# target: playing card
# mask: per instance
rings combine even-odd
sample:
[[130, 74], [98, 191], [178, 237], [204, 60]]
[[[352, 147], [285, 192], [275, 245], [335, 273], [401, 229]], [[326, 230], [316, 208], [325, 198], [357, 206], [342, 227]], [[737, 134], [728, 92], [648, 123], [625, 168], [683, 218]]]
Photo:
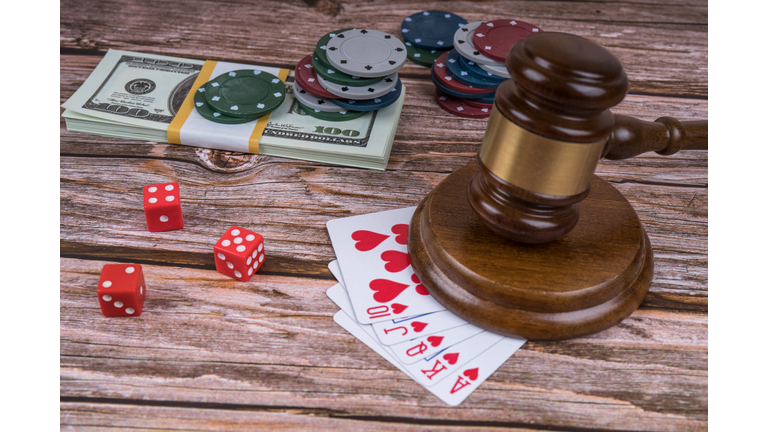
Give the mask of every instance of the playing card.
[[420, 337], [415, 339], [390, 346], [397, 359], [402, 363], [407, 365], [432, 356], [446, 348], [472, 337], [485, 331], [484, 329], [471, 324], [467, 324], [462, 326], [436, 333], [432, 335]]
[[354, 312], [359, 323], [365, 324], [445, 310], [439, 303], [432, 298], [413, 272], [407, 250], [407, 237], [410, 220], [415, 207], [400, 209], [327, 221], [327, 226]]

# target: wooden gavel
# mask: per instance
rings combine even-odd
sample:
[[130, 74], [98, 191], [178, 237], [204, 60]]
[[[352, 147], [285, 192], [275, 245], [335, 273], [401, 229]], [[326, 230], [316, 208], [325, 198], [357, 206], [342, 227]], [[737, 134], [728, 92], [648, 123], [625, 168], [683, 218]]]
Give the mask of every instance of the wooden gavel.
[[468, 165], [448, 176], [418, 206], [411, 221], [408, 244], [413, 268], [424, 286], [438, 302], [465, 320], [494, 332], [531, 339], [565, 339], [595, 333], [619, 322], [639, 306], [649, 289], [653, 271], [653, 254], [650, 242], [634, 209], [617, 189], [593, 174], [600, 158], [625, 159], [651, 150], [666, 156], [682, 149], [707, 149], [707, 120], [683, 122], [664, 116], [653, 123], [611, 113], [609, 109], [622, 101], [628, 90], [628, 79], [619, 60], [603, 47], [575, 35], [548, 32], [535, 34], [517, 43], [508, 54], [506, 64], [512, 78], [500, 84], [476, 163]]

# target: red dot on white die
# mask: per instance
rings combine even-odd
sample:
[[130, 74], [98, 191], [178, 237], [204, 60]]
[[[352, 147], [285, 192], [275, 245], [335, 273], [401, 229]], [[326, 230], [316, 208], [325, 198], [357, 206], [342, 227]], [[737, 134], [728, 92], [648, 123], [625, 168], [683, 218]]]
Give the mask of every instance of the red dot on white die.
[[148, 199], [148, 202], [151, 203], [155, 203], [157, 202], [157, 198], [153, 197], [152, 197]]
[[224, 260], [226, 258], [225, 255], [219, 252], [217, 255], [218, 258], [222, 260]]
[[251, 264], [252, 260], [252, 258], [250, 257], [248, 257], [246, 264], [249, 265]]
[[173, 201], [176, 198], [172, 195], [168, 195], [170, 196], [166, 196], [165, 200], [169, 202]]
[[238, 271], [234, 271], [235, 276], [238, 277], [242, 277], [242, 274]]
[[134, 309], [130, 308], [126, 308], [125, 312], [128, 314], [133, 314], [135, 312]]
[[237, 246], [236, 250], [239, 252], [241, 252], [245, 251], [246, 247], [244, 245], [241, 245]]
[[265, 255], [263, 254], [262, 253], [259, 257], [259, 262], [263, 262], [265, 258]]
[[235, 266], [232, 263], [227, 261], [226, 264], [228, 268], [232, 269]]
[[237, 237], [233, 239], [233, 241], [235, 244], [239, 244], [242, 243], [243, 239], [241, 237]]
[[131, 266], [130, 266], [126, 268], [125, 271], [128, 274], [132, 274], [135, 270], [135, 268]]
[[118, 308], [121, 308], [123, 305], [123, 303], [119, 301], [115, 301], [117, 302], [114, 302], [114, 306]]
[[104, 295], [103, 297], [102, 295], [102, 299], [105, 301], [111, 301], [112, 299], [112, 297], [108, 295]]
[[153, 187], [148, 188], [148, 192], [153, 193], [157, 191], [157, 187], [151, 186]]
[[253, 241], [255, 238], [256, 237], [252, 234], [250, 234], [245, 237], [245, 239], [248, 241]]
[[161, 215], [159, 219], [162, 222], [167, 222], [169, 219], [169, 217], [165, 215]]
[[253, 268], [251, 268], [249, 266], [248, 272], [249, 277], [253, 272]]
[[263, 243], [260, 243], [258, 247], [258, 251], [261, 252], [263, 249]]
[[230, 240], [225, 240], [227, 239], [223, 240], [221, 244], [222, 244], [223, 247], [227, 247], [231, 244]]
[[112, 286], [112, 282], [108, 280], [102, 283], [102, 285], [104, 288], [108, 288]]
[[172, 191], [174, 188], [174, 186], [169, 184], [170, 185], [166, 185], [165, 188], [166, 191]]

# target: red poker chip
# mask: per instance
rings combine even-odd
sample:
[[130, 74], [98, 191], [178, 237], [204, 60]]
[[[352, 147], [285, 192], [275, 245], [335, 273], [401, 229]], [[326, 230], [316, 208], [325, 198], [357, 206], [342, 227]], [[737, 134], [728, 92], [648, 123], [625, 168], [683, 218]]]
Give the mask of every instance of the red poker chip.
[[493, 103], [485, 103], [474, 100], [462, 98], [455, 98], [461, 102], [473, 107], [480, 108], [485, 108], [490, 109], [493, 107]]
[[299, 61], [296, 66], [295, 73], [295, 79], [301, 89], [302, 89], [314, 96], [319, 98], [332, 99], [338, 98], [339, 97], [329, 92], [322, 87], [317, 80], [317, 77], [311, 62], [312, 55], [308, 55]]
[[493, 89], [472, 87], [461, 83], [455, 80], [450, 74], [446, 66], [448, 52], [445, 52], [436, 59], [432, 67], [433, 74], [441, 84], [450, 90], [456, 91], [457, 93], [472, 94], [487, 94], [494, 91]]
[[475, 29], [473, 37], [473, 42], [475, 49], [485, 56], [496, 61], [505, 62], [508, 51], [519, 41], [524, 39], [534, 33], [543, 32], [543, 30], [533, 25], [526, 22], [515, 20], [494, 20], [483, 23]]
[[435, 97], [439, 105], [445, 110], [457, 116], [468, 118], [486, 118], [490, 116], [491, 112], [491, 108], [486, 108], [474, 107], [465, 103], [463, 99], [456, 98], [447, 94], [436, 88], [435, 91]]

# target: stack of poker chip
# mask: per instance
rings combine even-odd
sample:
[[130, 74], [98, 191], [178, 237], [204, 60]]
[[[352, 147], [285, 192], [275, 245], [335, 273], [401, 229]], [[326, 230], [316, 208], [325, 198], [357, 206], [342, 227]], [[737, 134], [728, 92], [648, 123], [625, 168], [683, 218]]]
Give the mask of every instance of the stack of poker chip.
[[541, 32], [540, 28], [522, 21], [505, 19], [484, 22], [478, 21], [465, 25], [455, 31], [453, 38], [453, 49], [439, 56], [432, 67], [431, 75], [436, 87], [435, 97], [439, 105], [445, 110], [461, 117], [478, 118], [489, 117], [497, 87], [510, 76], [505, 63], [507, 52], [519, 41], [534, 33]]
[[431, 67], [440, 56], [453, 48], [453, 38], [457, 28], [467, 25], [467, 21], [458, 15], [443, 11], [431, 10], [416, 13], [405, 18], [401, 25], [401, 31], [407, 51], [407, 57], [414, 63], [426, 67]]
[[194, 102], [197, 112], [204, 118], [213, 122], [224, 124], [241, 124], [255, 120], [273, 111], [280, 106], [286, 95], [285, 83], [276, 76], [259, 70], [246, 69], [231, 71], [218, 76], [198, 88], [194, 96]]
[[398, 72], [406, 61], [406, 48], [400, 40], [386, 33], [370, 29], [343, 29], [325, 34], [317, 43], [314, 53], [301, 59], [296, 66], [294, 89], [294, 96], [299, 107], [307, 115], [327, 121], [345, 121], [359, 117], [367, 112], [387, 107], [397, 101], [402, 91], [402, 84], [398, 76]]

